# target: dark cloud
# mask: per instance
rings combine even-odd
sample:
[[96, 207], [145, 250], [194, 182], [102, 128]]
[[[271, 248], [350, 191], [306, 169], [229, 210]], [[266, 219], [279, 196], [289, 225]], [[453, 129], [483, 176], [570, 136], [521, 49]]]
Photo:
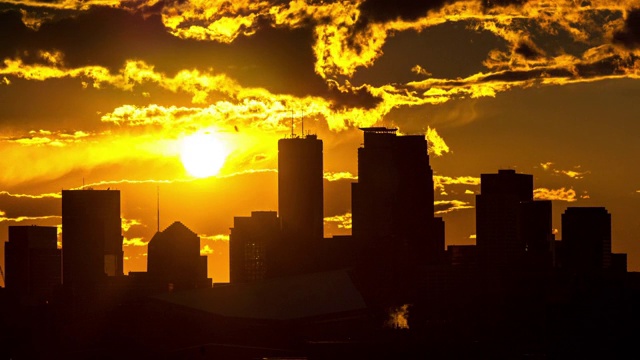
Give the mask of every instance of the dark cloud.
[[0, 193], [0, 210], [6, 213], [5, 217], [15, 218], [24, 216], [29, 217], [54, 216], [59, 216], [61, 213], [61, 202], [60, 198], [34, 198], [10, 196], [6, 193]]
[[127, 60], [133, 59], [144, 61], [170, 76], [183, 69], [197, 69], [227, 74], [245, 87], [263, 87], [274, 93], [281, 93], [299, 96], [320, 96], [334, 100], [337, 107], [351, 106], [370, 108], [379, 102], [365, 90], [344, 93], [330, 88], [314, 70], [315, 58], [312, 47], [314, 40], [312, 26], [304, 26], [293, 29], [272, 27], [266, 19], [258, 21], [257, 27], [261, 30], [251, 36], [241, 36], [229, 44], [178, 38], [171, 35], [163, 25], [160, 16], [147, 9], [141, 12], [104, 7], [95, 7], [88, 11], [79, 13], [75, 16], [45, 23], [36, 32], [23, 25], [19, 12], [3, 12], [0, 24], [3, 33], [16, 34], [0, 44], [0, 53], [3, 58], [20, 56], [26, 63], [45, 62], [38, 55], [39, 51], [60, 51], [64, 56], [64, 66], [71, 68], [93, 65], [103, 66], [114, 72], [119, 71]]
[[394, 20], [399, 18], [405, 20], [415, 20], [425, 15], [429, 10], [438, 9], [447, 3], [454, 2], [450, 0], [396, 0], [392, 1], [386, 0], [366, 0], [360, 7], [362, 15], [366, 21], [377, 22], [385, 22], [390, 20]]
[[0, 58], [13, 57], [17, 56], [20, 46], [24, 40], [34, 32], [24, 25], [21, 18], [21, 14], [17, 11], [13, 10], [7, 10], [9, 11], [0, 12], [0, 32], [1, 36], [0, 45]]
[[330, 89], [326, 96], [333, 100], [335, 105], [334, 108], [339, 109], [353, 108], [353, 107], [369, 109], [374, 107], [380, 103], [383, 99], [373, 96], [366, 88], [355, 89], [350, 92], [342, 92], [336, 89]]
[[543, 53], [532, 44], [528, 44], [524, 42], [520, 42], [516, 47], [514, 52], [520, 55], [521, 55], [528, 60], [534, 60], [543, 57]]
[[626, 47], [631, 49], [635, 49], [640, 47], [640, 8], [636, 8], [629, 11], [625, 20], [623, 29], [613, 34], [613, 39], [614, 43], [618, 43]]
[[529, 0], [482, 0], [482, 4], [483, 8], [488, 9], [494, 8], [497, 7], [504, 7], [512, 5], [520, 6], [526, 3]]

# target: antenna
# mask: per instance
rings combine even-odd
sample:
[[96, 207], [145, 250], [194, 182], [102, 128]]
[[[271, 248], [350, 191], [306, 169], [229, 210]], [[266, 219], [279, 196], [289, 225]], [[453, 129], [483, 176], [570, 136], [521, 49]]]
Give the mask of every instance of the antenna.
[[159, 194], [159, 185], [157, 185], [157, 232], [160, 232], [160, 211]]
[[82, 181], [82, 189], [84, 189], [85, 185], [85, 179], [83, 176]]
[[304, 139], [304, 110], [302, 111], [301, 126], [301, 135]]
[[293, 110], [291, 110], [291, 138], [294, 138], [294, 123]]

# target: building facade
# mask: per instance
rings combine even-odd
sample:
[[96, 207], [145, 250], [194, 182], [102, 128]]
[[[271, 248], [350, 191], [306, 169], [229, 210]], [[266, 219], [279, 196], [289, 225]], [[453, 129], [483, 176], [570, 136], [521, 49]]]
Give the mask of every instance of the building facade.
[[251, 213], [251, 217], [234, 217], [234, 227], [231, 229], [229, 241], [230, 269], [230, 282], [233, 283], [254, 281], [264, 279], [267, 273], [268, 260], [277, 261], [277, 259], [269, 259], [269, 251], [279, 239], [280, 235], [280, 223], [276, 211], [256, 211]]
[[433, 174], [429, 161], [426, 138], [421, 135], [396, 136], [397, 129], [379, 128], [362, 128], [364, 135], [364, 145], [358, 149], [358, 182], [352, 184], [353, 236], [361, 242], [363, 247], [363, 261], [373, 266], [387, 263], [393, 267], [412, 267], [436, 262], [444, 257], [444, 224], [441, 219], [434, 219], [434, 197]]
[[51, 226], [8, 226], [9, 237], [5, 247], [5, 274], [6, 288], [23, 303], [44, 303], [52, 299], [54, 287], [61, 284], [61, 252], [57, 247], [57, 228]]
[[64, 286], [79, 287], [92, 286], [102, 282], [108, 277], [123, 276], [123, 252], [122, 247], [123, 241], [120, 211], [120, 190], [90, 190], [62, 190], [62, 228], [63, 282]]
[[528, 174], [519, 174], [512, 170], [499, 170], [497, 174], [481, 174], [481, 193], [476, 196], [476, 238], [480, 263], [486, 266], [505, 266], [523, 263], [526, 250], [525, 240], [520, 236], [519, 223], [520, 203], [533, 201], [533, 176]]
[[571, 271], [581, 273], [589, 273], [598, 272], [609, 268], [611, 264], [611, 214], [603, 207], [568, 207], [562, 215], [562, 227], [563, 265]]
[[156, 233], [148, 243], [147, 272], [149, 279], [169, 291], [211, 287], [211, 280], [207, 275], [207, 256], [200, 256], [200, 238], [181, 222], [176, 221], [164, 230]]

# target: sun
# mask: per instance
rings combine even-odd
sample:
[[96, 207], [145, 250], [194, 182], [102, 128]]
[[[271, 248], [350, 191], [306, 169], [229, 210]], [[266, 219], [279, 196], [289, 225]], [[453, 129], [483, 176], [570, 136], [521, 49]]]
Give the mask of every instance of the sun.
[[214, 134], [206, 132], [200, 132], [183, 138], [181, 144], [180, 157], [183, 165], [186, 170], [192, 177], [203, 178], [217, 175], [227, 159], [228, 152], [224, 145]]

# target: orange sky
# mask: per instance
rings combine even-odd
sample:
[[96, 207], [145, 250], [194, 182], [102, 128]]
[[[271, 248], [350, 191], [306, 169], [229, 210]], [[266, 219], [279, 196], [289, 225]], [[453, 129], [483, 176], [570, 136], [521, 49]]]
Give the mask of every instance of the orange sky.
[[[613, 252], [629, 252], [629, 269], [640, 270], [640, 171], [637, 166], [640, 101], [640, 4], [636, 1], [380, 1], [98, 1], [0, 1], [0, 34], [11, 34], [0, 42], [0, 237], [6, 241], [6, 226], [31, 224], [60, 225], [60, 189], [80, 188], [83, 181], [97, 188], [118, 188], [122, 194], [126, 260], [125, 271], [146, 270], [146, 245], [156, 229], [156, 189], [160, 188], [162, 229], [178, 219], [201, 236], [203, 253], [210, 253], [210, 274], [216, 282], [228, 279], [227, 238], [234, 216], [248, 216], [252, 210], [277, 210], [276, 141], [289, 133], [292, 116], [299, 132], [302, 116], [306, 127], [324, 141], [326, 235], [349, 233], [350, 184], [357, 176], [357, 147], [363, 142], [358, 126], [395, 126], [403, 133], [425, 134], [430, 142], [432, 165], [436, 179], [436, 208], [446, 221], [446, 244], [472, 244], [475, 231], [475, 202], [480, 174], [508, 167], [534, 175], [537, 198], [554, 200], [554, 227], [560, 230], [560, 215], [567, 206], [606, 206], [613, 216]], [[227, 156], [218, 175], [196, 179], [183, 165], [184, 139], [195, 134], [213, 134]]]

